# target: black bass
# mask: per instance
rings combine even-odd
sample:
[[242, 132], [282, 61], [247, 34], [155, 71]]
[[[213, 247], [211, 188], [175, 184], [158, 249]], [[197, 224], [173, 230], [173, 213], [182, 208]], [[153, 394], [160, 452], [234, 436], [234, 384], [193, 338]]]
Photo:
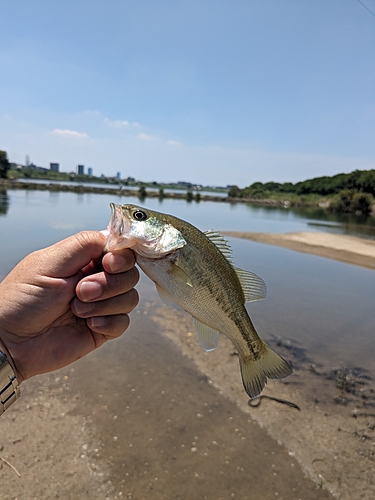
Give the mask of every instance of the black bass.
[[105, 251], [132, 248], [136, 255], [137, 264], [155, 284], [161, 298], [169, 305], [177, 304], [192, 316], [200, 344], [207, 351], [216, 349], [220, 331], [233, 342], [238, 351], [243, 384], [248, 395], [253, 398], [259, 395], [267, 382], [267, 378], [281, 379], [293, 373], [290, 365], [264, 342], [259, 337], [244, 306], [245, 302], [263, 299], [266, 293], [266, 287], [264, 281], [254, 274], [235, 267], [232, 262], [232, 254], [228, 243], [219, 233], [211, 231], [203, 232], [192, 225], [176, 217], [136, 206], [111, 204], [111, 219], [108, 227], [109, 233]]

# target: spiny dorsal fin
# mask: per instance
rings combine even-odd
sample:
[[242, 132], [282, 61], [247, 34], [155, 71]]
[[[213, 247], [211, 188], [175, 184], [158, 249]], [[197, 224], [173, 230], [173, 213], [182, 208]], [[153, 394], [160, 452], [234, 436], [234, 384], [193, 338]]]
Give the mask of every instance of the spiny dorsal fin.
[[239, 268], [234, 268], [240, 281], [244, 292], [245, 298], [245, 302], [248, 302], [260, 300], [266, 297], [267, 289], [266, 285], [262, 278], [251, 272], [243, 270]]
[[218, 345], [219, 336], [219, 332], [204, 324], [199, 321], [193, 317], [193, 322], [198, 338], [200, 344], [205, 351], [208, 352], [216, 349]]
[[208, 239], [217, 246], [217, 247], [230, 263], [232, 263], [232, 250], [229, 244], [229, 243], [219, 232], [211, 230], [209, 230], [204, 232], [204, 233]]

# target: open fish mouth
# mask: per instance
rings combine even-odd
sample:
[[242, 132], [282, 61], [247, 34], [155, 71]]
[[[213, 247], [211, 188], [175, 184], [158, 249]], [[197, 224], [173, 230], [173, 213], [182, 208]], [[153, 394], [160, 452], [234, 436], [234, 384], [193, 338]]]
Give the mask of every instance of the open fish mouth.
[[125, 248], [129, 247], [129, 243], [127, 237], [131, 224], [130, 220], [125, 216], [121, 206], [114, 203], [110, 203], [111, 213], [110, 218], [107, 230], [109, 231], [108, 239], [104, 248], [104, 252], [112, 251], [112, 250]]

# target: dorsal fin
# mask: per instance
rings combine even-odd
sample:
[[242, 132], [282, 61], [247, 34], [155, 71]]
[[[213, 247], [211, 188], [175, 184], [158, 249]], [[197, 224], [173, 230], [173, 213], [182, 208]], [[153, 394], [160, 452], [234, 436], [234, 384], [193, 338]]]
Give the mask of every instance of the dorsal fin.
[[245, 298], [245, 302], [248, 302], [260, 300], [266, 297], [267, 289], [266, 285], [262, 278], [251, 272], [243, 270], [239, 268], [234, 268], [240, 281], [244, 292]]
[[204, 232], [204, 233], [209, 240], [217, 246], [217, 247], [230, 263], [232, 263], [232, 250], [229, 244], [229, 243], [219, 232], [211, 230], [209, 230]]

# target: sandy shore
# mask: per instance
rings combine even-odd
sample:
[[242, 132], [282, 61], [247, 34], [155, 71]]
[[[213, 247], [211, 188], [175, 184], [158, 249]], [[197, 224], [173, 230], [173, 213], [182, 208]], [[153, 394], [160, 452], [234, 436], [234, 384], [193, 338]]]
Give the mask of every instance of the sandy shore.
[[225, 235], [283, 247], [300, 252], [319, 256], [347, 263], [375, 269], [375, 241], [371, 240], [367, 240], [351, 236], [330, 234], [330, 233], [301, 232], [280, 234], [274, 233], [238, 232], [224, 231]]

